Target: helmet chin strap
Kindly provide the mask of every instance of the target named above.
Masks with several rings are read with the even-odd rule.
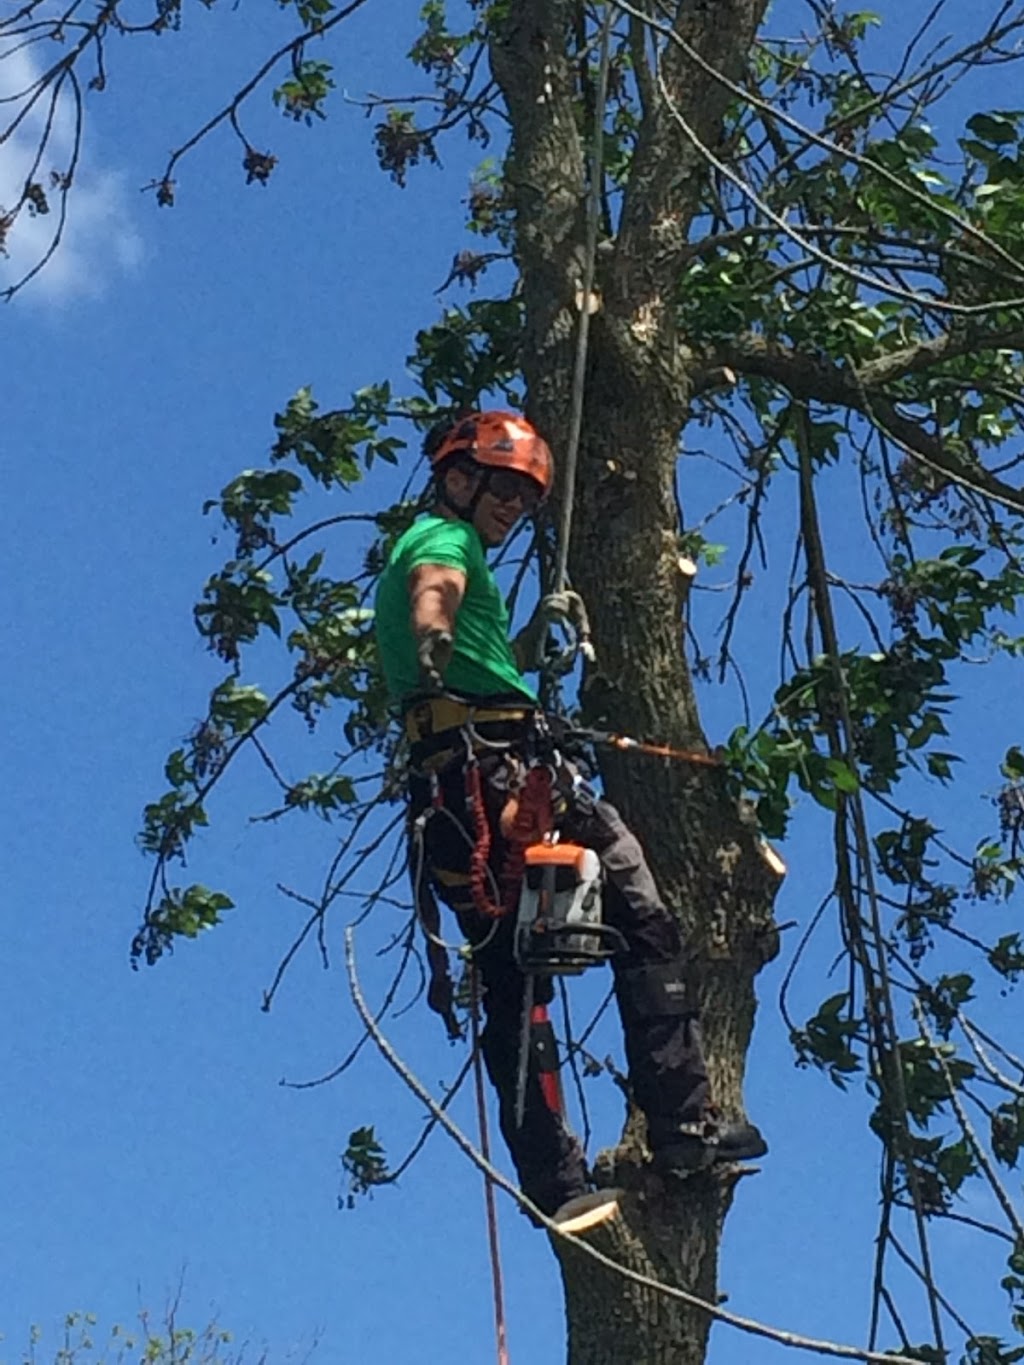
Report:
[[[438,481],[438,501],[454,513],[457,518],[472,525],[480,502],[484,494],[488,491],[491,472],[486,466],[479,465],[475,467],[481,472],[479,482],[468,503],[463,507],[456,503],[448,492],[444,478]]]

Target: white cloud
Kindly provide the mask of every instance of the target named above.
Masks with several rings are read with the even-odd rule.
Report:
[[[137,269],[143,257],[143,242],[132,221],[125,179],[114,171],[97,166],[88,154],[79,164],[68,199],[67,216],[60,245],[51,260],[18,297],[60,304],[76,298],[99,296],[114,278]],[[50,213],[32,216],[23,208],[7,237],[7,256],[0,256],[0,290],[18,282],[44,255],[59,221],[60,195],[50,187],[50,172],[67,172],[74,147],[73,109],[70,97],[60,102],[44,157],[35,176],[49,197]],[[8,212],[18,202],[39,146],[49,100],[45,93],[14,134],[0,145],[0,208]],[[0,54],[0,96],[8,99],[32,88],[42,69],[29,48]],[[0,103],[0,136],[27,101]]]

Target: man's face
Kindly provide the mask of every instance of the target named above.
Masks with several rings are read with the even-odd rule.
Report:
[[[486,547],[495,548],[501,545],[522,516],[535,510],[540,500],[542,489],[532,478],[516,471],[499,469],[477,471],[455,468],[448,474],[448,491],[458,505],[467,509],[477,497],[472,522]],[[484,490],[476,497],[482,485]]]

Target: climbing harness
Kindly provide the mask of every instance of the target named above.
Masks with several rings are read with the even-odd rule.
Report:
[[[545,725],[530,708],[475,706],[447,694],[415,704],[406,714],[406,731],[412,742],[409,767],[427,778],[430,801],[417,815],[412,827],[418,852],[417,885],[422,881],[423,837],[427,822],[444,814],[462,831],[470,849],[465,887],[473,909],[487,921],[516,913],[515,956],[522,970],[574,974],[610,955],[606,944],[616,938],[600,924],[601,866],[594,851],[558,840],[556,806],[564,813],[571,801],[579,776],[560,752]],[[496,822],[507,848],[497,878],[491,866],[493,840],[480,757],[488,752],[503,754],[506,797]],[[445,804],[440,773],[457,761],[461,767],[465,794],[465,825]],[[484,727],[522,725],[524,732],[518,739],[487,737]],[[437,867],[431,870],[440,881],[457,876]]]
[[[474,836],[470,860],[470,879],[469,886],[474,909],[484,918],[499,919],[505,912],[506,908],[501,899],[494,899],[488,893],[487,883],[492,840],[490,826],[488,822],[479,763],[470,748],[464,770],[468,810],[473,822]]]
[[[426,778],[429,799],[412,823],[415,857],[414,891],[418,907],[431,908],[424,883],[426,825],[433,820],[447,818],[459,829],[468,850],[468,875],[433,864],[430,871],[436,883],[460,891],[457,902],[491,924],[486,938],[469,949],[471,955],[483,948],[506,916],[515,916],[512,938],[513,957],[524,979],[515,1104],[516,1124],[522,1126],[531,1058],[534,1063],[543,1100],[553,1112],[564,1118],[557,1052],[546,1004],[536,1000],[536,978],[577,974],[605,961],[624,945],[619,932],[601,921],[602,869],[596,852],[558,838],[558,816],[567,812],[582,779],[559,749],[545,722],[531,708],[475,705],[446,693],[415,703],[405,715],[406,734],[411,743],[410,769]],[[418,911],[428,939],[431,973],[428,1000],[434,1008],[451,1003],[446,954],[437,950],[437,926],[428,927],[423,910]],[[506,848],[499,870],[492,868],[495,816],[488,812],[482,761],[499,760],[486,779],[495,790],[504,787],[505,798],[495,822]],[[457,763],[461,769],[465,804],[463,819],[445,805],[442,774]],[[450,1008],[445,1016],[451,1036]]]
[[[431,866],[432,876],[444,889],[459,892],[460,909],[473,910],[490,928],[473,949],[478,952],[488,944],[506,916],[515,916],[511,953],[525,980],[515,1109],[521,1125],[530,1060],[537,1028],[547,1023],[546,1006],[535,1005],[535,978],[578,974],[609,959],[624,946],[618,931],[602,922],[602,869],[596,852],[558,837],[559,816],[569,808],[581,778],[542,718],[529,705],[475,704],[448,693],[417,701],[406,713],[405,729],[411,743],[410,768],[426,778],[430,799],[411,824],[415,853],[414,898],[427,943],[429,973],[428,1004],[444,1018],[449,1037],[459,1036],[447,966],[448,945],[440,939],[437,906],[426,880],[424,837],[428,821],[447,819],[467,845],[468,874]],[[596,729],[566,727],[564,740],[708,767],[722,767],[721,756]],[[440,775],[456,763],[463,773],[465,806],[462,818],[445,804]],[[492,867],[494,812],[488,813],[485,783],[506,793],[495,823],[506,846],[500,867]],[[785,863],[762,837],[757,849],[776,876],[785,876]],[[499,762],[485,775],[481,763]]]

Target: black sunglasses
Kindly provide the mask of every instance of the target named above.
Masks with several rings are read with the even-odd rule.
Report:
[[[529,476],[514,470],[494,469],[489,472],[486,486],[486,490],[502,503],[510,503],[518,499],[525,513],[531,513],[536,509],[542,498],[542,489],[534,479]]]

